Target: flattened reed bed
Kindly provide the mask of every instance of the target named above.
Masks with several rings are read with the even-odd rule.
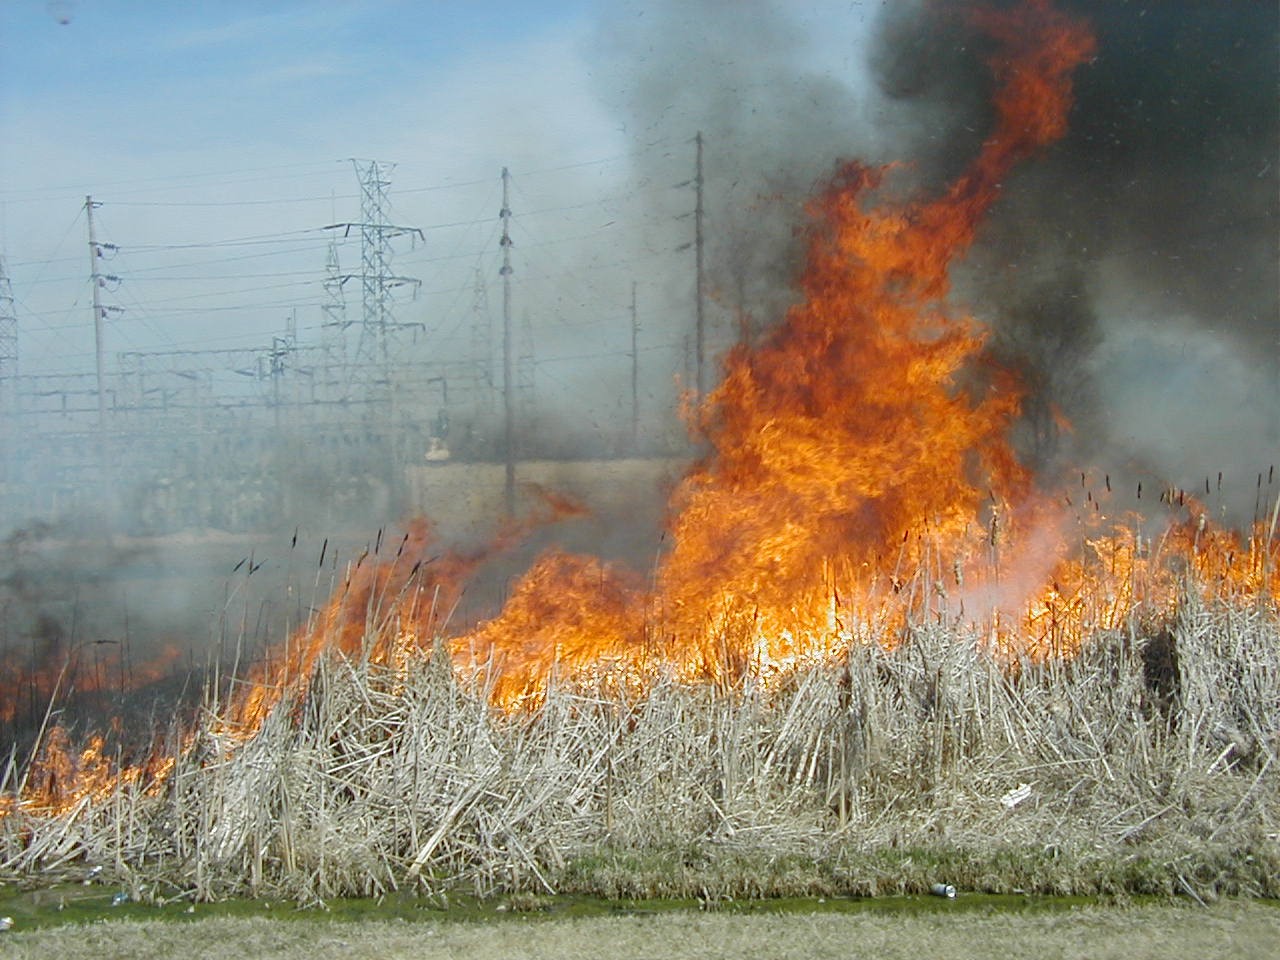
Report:
[[[159,785],[127,782],[52,816],[22,807],[0,821],[0,875],[21,880],[75,876],[96,865],[137,898],[261,895],[310,902],[408,889],[446,897],[451,890],[714,898],[925,891],[936,879],[987,892],[1280,896],[1280,633],[1274,611],[1188,604],[1161,635],[1131,629],[1098,635],[1073,659],[998,663],[976,635],[938,627],[915,628],[897,645],[857,644],[840,658],[727,688],[654,677],[641,689],[610,682],[560,684],[537,707],[507,715],[492,709],[485,689],[461,682],[441,652],[384,666],[336,655],[320,660],[305,693],[283,700],[248,738],[234,737],[211,711],[172,753],[173,768]],[[1175,675],[1153,682],[1150,647],[1172,643]]]

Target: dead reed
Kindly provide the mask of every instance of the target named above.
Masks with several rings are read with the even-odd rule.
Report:
[[[941,626],[918,627],[894,645],[859,641],[836,659],[796,668],[765,683],[749,677],[731,689],[676,682],[658,672],[640,689],[582,679],[557,686],[536,709],[506,715],[493,709],[483,685],[462,683],[441,650],[388,665],[336,654],[318,660],[306,692],[282,699],[251,736],[231,731],[211,705],[192,732],[174,731],[147,776],[123,778],[51,815],[26,805],[13,793],[23,774],[10,759],[3,776],[10,813],[0,818],[0,877],[51,879],[97,867],[136,897],[267,895],[307,902],[408,888],[443,896],[453,889],[722,897],[924,890],[937,879],[988,891],[1280,895],[1280,633],[1274,608],[1200,603],[1192,598],[1160,630],[1124,629],[1100,633],[1073,658],[1005,662],[990,654],[984,636]]]

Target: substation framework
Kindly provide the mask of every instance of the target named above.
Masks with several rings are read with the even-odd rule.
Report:
[[[435,357],[424,323],[397,319],[396,303],[421,282],[392,268],[396,242],[421,240],[422,229],[392,222],[388,194],[393,163],[351,160],[361,188],[360,220],[330,225],[319,342],[301,343],[294,318],[255,348],[121,352],[108,369],[104,347],[105,320],[122,309],[101,300],[121,279],[101,270],[116,245],[97,239],[94,226],[95,200],[85,197],[97,368],[93,373],[25,375],[18,368],[18,327],[4,264],[0,259],[0,513],[15,524],[71,516],[116,516],[134,533],[163,533],[195,527],[240,531],[262,529],[303,509],[308,517],[341,522],[368,508],[381,519],[405,509],[412,495],[405,468],[444,458],[506,463],[505,505],[513,513],[516,461],[539,453],[516,425],[536,418],[533,334],[528,318],[513,324],[509,173],[502,169],[500,316],[491,313],[488,284],[477,269],[471,304],[469,350],[459,358]],[[694,178],[677,186],[694,188],[694,235],[687,245],[695,251],[695,313],[692,336],[686,339],[688,379],[701,397],[707,389],[702,155],[704,140],[696,135]],[[638,449],[638,324],[633,283],[631,309],[632,448]],[[338,240],[355,236],[360,240],[359,272],[344,272],[338,258]],[[358,288],[359,313],[347,310]]]
[[[403,468],[444,454],[482,460],[502,459],[501,392],[484,278],[478,274],[472,307],[470,355],[448,361],[433,356],[423,323],[396,319],[397,294],[416,291],[419,280],[395,274],[392,265],[395,242],[422,237],[420,229],[391,223],[387,190],[393,165],[373,160],[354,160],[362,194],[361,220],[326,226],[335,235],[329,244],[319,343],[300,343],[294,318],[257,348],[120,352],[108,370],[101,350],[103,320],[118,309],[100,300],[117,278],[99,271],[103,254],[116,248],[93,235],[93,198],[86,198],[98,367],[93,373],[22,375],[18,369],[17,322],[2,261],[0,274],[0,510],[14,521],[113,511],[136,533],[162,533],[195,526],[244,531],[263,527],[309,498],[339,519],[362,506],[393,507],[405,496]],[[337,255],[337,237],[360,237],[359,272],[343,273]],[[359,314],[349,317],[348,293],[359,289]],[[517,359],[526,381],[532,357]]]

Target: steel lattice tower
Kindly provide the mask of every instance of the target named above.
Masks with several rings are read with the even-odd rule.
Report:
[[[399,328],[422,325],[397,323],[393,313],[395,287],[420,285],[420,279],[394,275],[391,268],[393,257],[392,240],[407,235],[424,240],[423,232],[418,228],[393,224],[388,219],[389,203],[386,190],[390,185],[389,175],[396,165],[382,161],[353,159],[352,163],[361,187],[361,218],[359,222],[332,224],[329,229],[343,228],[347,236],[359,229],[361,245],[361,289],[362,315],[355,353],[350,359],[354,371],[382,370],[384,381],[393,353],[389,340]],[[335,272],[328,282],[344,283],[348,277],[340,277]]]
[[[360,161],[353,161],[362,190],[361,209],[361,268],[363,323],[356,353],[356,363],[378,362],[385,364],[388,360],[386,337],[388,320],[391,316],[390,301],[390,265],[392,256],[386,211],[387,205],[386,190],[391,182],[383,178],[383,169],[389,174],[393,166],[374,160],[362,165]]]
[[[391,270],[393,251],[391,240],[409,233],[423,238],[419,229],[390,224],[387,214],[389,207],[386,190],[391,184],[387,178],[395,165],[375,160],[364,161],[352,160],[362,190],[360,231],[361,239],[361,267],[362,325],[354,362],[386,365],[389,359],[388,334],[395,326],[392,289],[406,285],[418,286],[419,280],[394,275]]]
[[[322,307],[322,327],[327,335],[332,335],[346,329],[348,322],[346,318],[346,304],[344,292],[344,285],[351,276],[341,274],[340,270],[336,239],[330,238],[326,262],[326,276],[323,283],[326,299]]]

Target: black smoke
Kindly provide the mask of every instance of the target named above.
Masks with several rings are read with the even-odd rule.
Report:
[[[787,5],[763,0],[710,0],[654,3],[611,4],[592,44],[603,100],[619,117],[636,144],[635,162],[640,182],[674,184],[673,168],[693,176],[695,133],[703,133],[707,286],[712,324],[709,339],[718,349],[779,315],[791,299],[801,248],[796,233],[802,204],[840,156],[875,153],[876,133],[864,100],[844,77],[812,63],[812,25],[792,17]],[[658,194],[652,220],[663,235],[654,242],[692,241],[692,180],[684,190]],[[670,284],[686,296],[691,288],[689,273],[671,277]],[[851,39],[849,65],[858,67]],[[669,145],[663,151],[651,148],[656,141]]]
[[[1280,78],[1280,6],[1262,3],[1061,1],[1058,6],[1089,21],[1098,40],[1097,56],[1075,78],[1076,99],[1067,138],[1012,177],[965,275],[973,299],[991,311],[998,328],[993,352],[1025,371],[1040,463],[1103,457],[1176,483],[1225,468],[1241,480],[1276,457],[1280,408],[1280,188],[1277,83]],[[897,4],[881,23],[875,59],[881,89],[919,122],[903,124],[903,140],[926,186],[935,186],[962,166],[990,125],[989,79],[980,62],[986,45],[955,3]],[[1055,406],[1077,426],[1068,436],[1044,425],[1044,410]]]

